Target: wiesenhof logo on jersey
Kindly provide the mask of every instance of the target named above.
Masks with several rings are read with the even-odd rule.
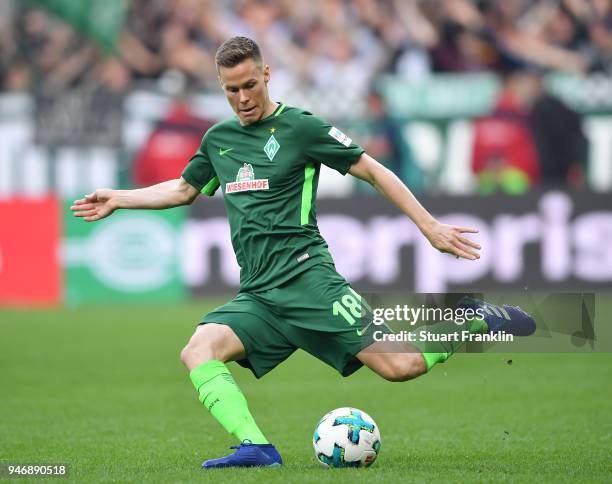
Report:
[[[255,179],[254,169],[250,163],[244,163],[242,167],[238,171],[235,182],[226,183],[226,188],[225,193],[232,193],[257,190],[268,190],[269,186],[268,179]]]

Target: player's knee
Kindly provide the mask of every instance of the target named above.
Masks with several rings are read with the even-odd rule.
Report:
[[[214,345],[210,342],[192,338],[182,350],[180,354],[180,358],[183,364],[189,368],[192,368],[198,365],[214,359],[220,359]]]
[[[180,359],[183,364],[189,368],[193,366],[191,363],[197,355],[196,349],[191,341],[186,344],[181,351],[180,355]]]
[[[417,353],[407,353],[392,359],[388,362],[381,376],[389,381],[396,382],[404,382],[415,378],[425,373],[427,370],[425,362],[421,354]]]
[[[183,349],[180,354],[180,358],[184,365],[191,368],[211,360],[216,360],[225,361],[222,349],[223,348],[222,339],[212,326],[205,330],[197,330]]]

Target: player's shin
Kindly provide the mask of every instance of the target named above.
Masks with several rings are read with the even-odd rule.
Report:
[[[463,347],[465,343],[464,338],[457,337],[462,331],[467,330],[471,333],[485,333],[488,329],[486,322],[481,319],[475,319],[467,321],[465,325],[459,326],[455,323],[450,321],[434,324],[418,330],[419,336],[411,344],[416,347],[421,351],[427,367],[428,372],[438,363],[443,363],[453,354]]]
[[[190,378],[199,395],[199,399],[212,415],[224,428],[228,432],[233,435],[240,441],[248,440],[255,444],[267,444],[267,440],[256,424],[251,414],[245,397],[237,385],[228,368],[223,362],[216,360],[210,360],[193,369],[190,373]]]

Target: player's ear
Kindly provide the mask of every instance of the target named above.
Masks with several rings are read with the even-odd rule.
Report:
[[[266,64],[263,69],[264,82],[268,82],[270,78],[271,71],[270,66]]]

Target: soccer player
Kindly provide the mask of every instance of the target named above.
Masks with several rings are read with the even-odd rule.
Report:
[[[204,462],[203,468],[282,465],[282,458],[257,425],[226,364],[232,360],[251,369],[258,379],[301,348],[348,376],[364,365],[388,381],[406,381],[423,374],[457,350],[459,343],[441,343],[394,353],[376,351],[375,347],[364,348],[363,329],[354,323],[361,317],[361,298],[338,272],[316,225],[315,199],[321,163],[368,182],[411,219],[436,249],[472,261],[479,258],[480,245],[463,235],[477,230],[443,224],[430,215],[396,176],[371,157],[340,130],[308,112],[270,100],[268,89],[271,72],[254,40],[243,37],[234,37],[222,44],[215,55],[220,84],[236,116],[210,128],[180,178],[141,189],[127,190],[99,189],[74,203],[71,210],[86,221],[97,221],[112,214],[117,209],[163,209],[191,203],[200,194],[211,196],[221,187],[231,230],[232,243],[241,269],[239,292],[233,300],[205,315],[180,355],[201,401],[219,423],[240,442],[231,455]],[[472,332],[521,330],[534,321],[515,307],[504,306],[504,312],[491,311],[485,319],[474,319],[468,328]],[[443,324],[428,331],[447,331]]]

